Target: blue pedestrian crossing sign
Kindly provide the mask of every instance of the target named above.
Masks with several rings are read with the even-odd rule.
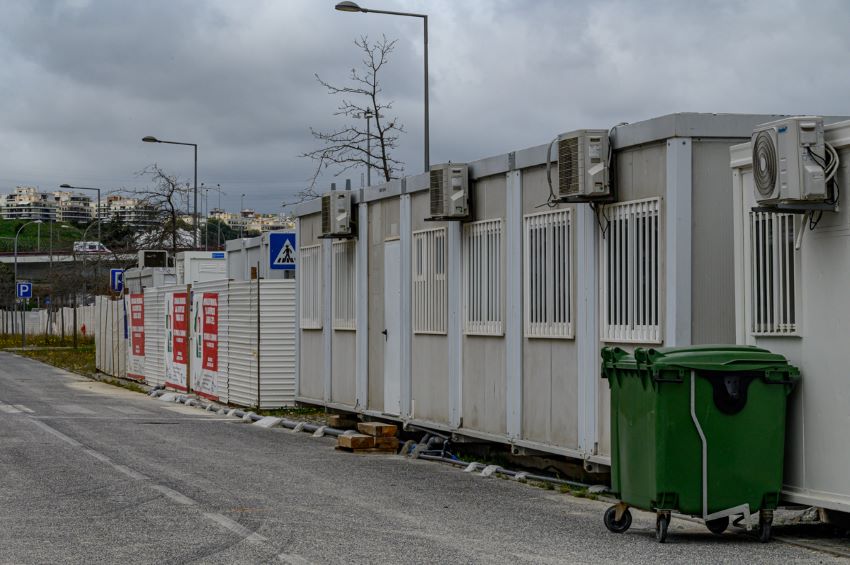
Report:
[[[296,234],[292,232],[284,233],[269,233],[269,251],[270,269],[285,270],[296,270]]]
[[[124,274],[124,269],[110,269],[110,287],[113,292],[122,292],[124,287],[124,282],[123,278]]]
[[[31,282],[23,282],[17,282],[16,287],[16,294],[17,298],[32,298],[32,286],[33,286]]]

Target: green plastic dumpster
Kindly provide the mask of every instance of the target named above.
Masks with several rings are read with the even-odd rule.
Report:
[[[656,512],[656,539],[665,541],[672,511],[702,517],[711,532],[720,534],[728,527],[730,516],[741,515],[748,525],[750,515],[759,512],[759,539],[769,541],[773,512],[779,501],[783,473],[786,409],[786,399],[799,379],[799,371],[782,356],[757,347],[725,345],[651,349],[638,348],[631,354],[619,348],[605,347],[602,352],[602,376],[608,380],[611,393],[611,486],[621,502],[606,511],[604,520],[608,530],[621,534],[631,525],[629,506]]]

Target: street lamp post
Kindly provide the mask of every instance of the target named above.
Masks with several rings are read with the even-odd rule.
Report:
[[[240,239],[244,237],[244,226],[245,228],[243,211],[244,209],[244,198],[246,194],[242,192],[240,202],[239,220],[240,226]]]
[[[24,224],[18,229],[14,239],[14,277],[16,297],[17,297],[18,269],[18,238],[22,230],[27,226],[31,224],[41,224],[43,220],[34,220]],[[22,310],[22,347],[26,347],[26,328],[25,324],[26,320],[26,313],[22,303],[21,312]]]
[[[368,108],[361,114],[356,114],[355,117],[360,118],[365,118],[367,122],[367,187],[371,187],[371,142],[370,121],[375,115],[371,109],[372,108]],[[377,117],[383,117],[382,115]],[[361,184],[362,182],[362,176],[361,178]]]
[[[81,187],[73,186],[69,184],[65,183],[60,185],[60,188],[78,190],[89,190],[96,191],[97,195],[96,217],[96,221],[99,221],[101,218],[101,188]],[[102,239],[101,228],[100,223],[98,223],[98,241],[102,243]]]
[[[422,18],[424,27],[424,171],[427,173],[430,167],[429,146],[429,84],[428,77],[429,73],[428,68],[428,16],[424,14],[379,10],[363,8],[354,2],[350,1],[344,1],[336,4],[335,9],[339,11],[350,12],[371,13],[404,16]]]
[[[198,194],[197,171],[197,155],[198,145],[194,143],[161,140],[153,136],[146,136],[141,140],[144,142],[171,144],[177,145],[192,146],[194,150],[194,169],[193,224],[193,247],[197,250],[198,244]]]

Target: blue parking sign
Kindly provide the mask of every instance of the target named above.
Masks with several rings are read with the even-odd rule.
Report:
[[[110,287],[112,291],[117,292],[122,292],[124,287],[124,280],[123,282],[124,270],[122,269],[110,269]]]
[[[296,270],[296,234],[291,232],[286,233],[269,233],[269,253],[270,269],[281,270]]]
[[[17,298],[32,298],[32,282],[26,282],[22,281],[16,283],[16,294]]]

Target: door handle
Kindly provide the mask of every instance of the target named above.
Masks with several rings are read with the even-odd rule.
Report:
[[[381,332],[385,337],[385,341],[388,341],[388,333],[387,329],[385,329]]]

